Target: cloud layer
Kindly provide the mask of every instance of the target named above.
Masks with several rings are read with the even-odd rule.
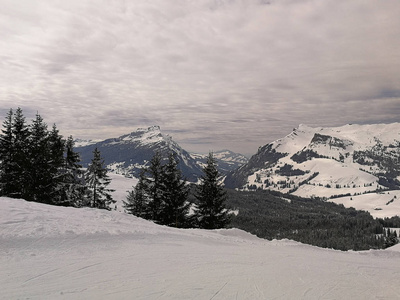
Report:
[[[312,126],[333,126],[351,123],[400,122],[400,2],[396,0],[375,1],[371,0],[338,1],[288,0],[267,1],[255,0],[215,0],[95,1],[81,0],[59,1],[12,1],[0,0],[0,33],[2,40],[0,51],[0,97],[3,111],[20,106],[28,113],[39,112],[49,124],[55,122],[64,134],[82,138],[104,138],[118,136],[144,126],[159,125],[186,149],[201,152],[226,148],[248,154],[255,153],[259,146],[285,135],[300,123]]]

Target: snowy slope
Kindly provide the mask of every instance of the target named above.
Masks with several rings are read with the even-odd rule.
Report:
[[[115,206],[113,204],[112,208],[120,212],[124,212],[123,203],[123,201],[126,201],[126,198],[128,194],[128,191],[132,191],[134,187],[137,183],[139,179],[128,177],[126,177],[122,175],[109,172],[108,174],[111,179],[111,184],[107,187],[115,191],[111,193],[113,199],[116,201]]]
[[[314,196],[329,198],[347,194],[354,195],[375,191],[379,189],[392,189],[400,186],[400,167],[399,163],[400,155],[400,122],[391,124],[357,125],[348,125],[331,128],[312,128],[305,125],[301,125],[284,138],[275,141],[260,148],[257,154],[252,157],[249,162],[238,170],[228,175],[226,182],[227,186],[236,188],[253,189],[259,188],[275,190],[285,193],[292,193],[299,196],[308,197]]]
[[[369,212],[373,217],[378,218],[382,218],[396,216],[400,216],[400,190],[395,190],[393,191],[388,191],[375,193],[371,193],[355,196],[349,196],[337,198],[329,200],[338,204],[342,204],[346,207],[352,207],[358,210],[364,210]]]
[[[96,144],[97,143],[102,141],[100,140],[91,140],[75,139],[74,142],[75,147],[82,147]]]
[[[0,299],[400,299],[399,286],[400,254],[398,246],[386,250],[359,252],[343,252],[317,248],[290,241],[265,241],[237,229],[208,231],[202,230],[184,230],[165,227],[126,214],[86,208],[80,209],[50,206],[16,199],[0,198],[1,205],[0,216]]]

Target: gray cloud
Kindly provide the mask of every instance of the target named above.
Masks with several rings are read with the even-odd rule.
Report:
[[[3,109],[20,106],[28,111],[39,112],[49,124],[55,122],[63,134],[84,138],[106,138],[120,135],[144,126],[159,125],[186,149],[194,151],[205,151],[226,148],[249,154],[254,153],[259,146],[285,135],[300,123],[316,126],[334,126],[352,123],[399,122],[400,93],[398,84],[400,80],[400,22],[398,15],[400,4],[397,0],[375,1],[340,1],[282,0],[270,1],[218,0],[92,1],[87,0],[55,1],[16,1],[0,0],[0,32],[4,46],[0,48],[0,98]]]

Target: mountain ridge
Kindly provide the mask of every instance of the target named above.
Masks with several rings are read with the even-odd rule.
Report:
[[[101,153],[104,160],[105,164],[110,171],[127,176],[138,177],[140,170],[144,167],[146,167],[156,152],[160,152],[165,159],[171,151],[175,153],[179,162],[179,166],[187,180],[196,182],[201,174],[201,169],[187,151],[182,148],[168,135],[162,133],[159,126],[152,126],[147,128],[139,128],[135,131],[117,137],[91,143],[80,143],[84,145],[76,147],[76,151],[80,154],[83,166],[87,166],[91,160],[93,150],[97,147]]]
[[[356,125],[349,124],[338,127],[320,127],[314,128],[301,124],[286,136],[273,142],[260,147],[257,153],[250,158],[249,162],[238,169],[228,174],[225,183],[227,187],[243,189],[269,189],[306,197],[313,197],[331,198],[342,194],[353,195],[380,190],[400,188],[400,165],[400,123],[392,123],[388,124]]]
[[[104,160],[107,169],[115,173],[129,176],[138,177],[140,170],[148,165],[153,156],[158,150],[165,159],[170,152],[176,153],[179,163],[178,167],[181,169],[183,175],[188,181],[197,182],[202,173],[202,168],[205,164],[207,155],[190,153],[185,150],[167,134],[162,133],[160,126],[155,125],[147,128],[139,128],[130,133],[122,135],[116,138],[110,138],[102,141],[96,140],[76,140],[76,150],[81,156],[83,166],[86,167],[91,161],[93,150],[97,147],[100,151]],[[241,165],[247,161],[246,157],[240,154],[227,150],[214,152],[220,173],[225,174]]]

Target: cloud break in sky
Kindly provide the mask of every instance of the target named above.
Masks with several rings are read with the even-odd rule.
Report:
[[[349,123],[384,123],[400,121],[400,0],[353,0],[349,1],[323,0],[156,0],[152,1],[22,0],[0,0],[0,95],[1,103],[0,112],[4,118],[9,108],[21,107],[29,120],[38,112],[48,124],[56,123],[62,134],[82,138],[102,139],[119,136],[143,127],[158,125],[186,150],[197,152],[226,149],[253,155],[260,146],[286,135],[301,123],[311,126],[337,126]]]

